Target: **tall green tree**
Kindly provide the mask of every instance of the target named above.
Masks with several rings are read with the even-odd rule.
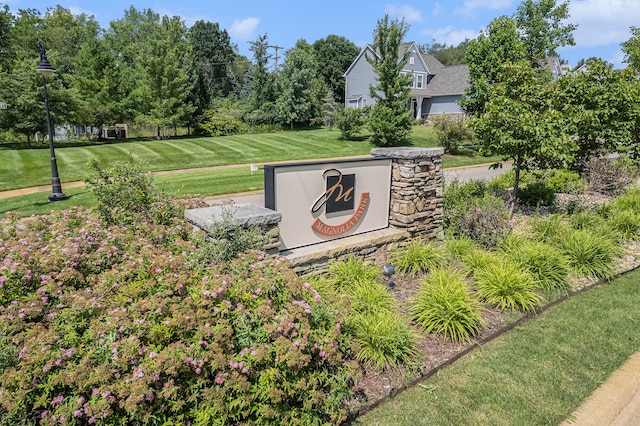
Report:
[[[3,5],[0,9],[0,68],[7,69],[12,63],[14,56],[13,50],[11,47],[11,32],[13,25],[13,16],[10,12],[9,5]]]
[[[499,79],[502,74],[502,66],[507,63],[516,63],[525,59],[525,49],[520,38],[515,20],[506,16],[502,16],[491,21],[485,30],[481,31],[479,36],[470,42],[466,50],[466,58],[469,69],[469,86],[465,91],[460,102],[461,108],[469,115],[475,115],[482,112],[492,93],[492,85],[500,81]]]
[[[626,130],[625,110],[630,106],[624,102],[627,83],[620,72],[614,71],[612,65],[600,59],[592,59],[587,62],[586,71],[563,77],[558,83],[561,96],[561,103],[565,116],[571,118],[573,125],[573,133],[578,144],[577,157],[577,166],[582,167],[592,155],[605,152],[615,151],[618,144],[625,142],[629,136]]]
[[[575,44],[573,33],[577,28],[576,24],[567,23],[569,16],[569,0],[557,4],[557,0],[524,0],[518,7],[515,18],[525,50],[525,54],[532,67],[537,68],[546,64],[546,58],[550,56],[557,56],[556,48],[563,46]]]
[[[452,45],[448,45],[445,43],[440,43],[433,41],[432,43],[420,45],[421,51],[432,55],[445,66],[449,66],[462,64],[466,64],[466,60],[465,56],[467,47],[470,42],[469,38],[464,40],[456,46]]]
[[[208,105],[211,101],[211,98],[216,96],[227,97],[233,90],[232,83],[229,75],[232,71],[232,66],[235,60],[236,53],[234,51],[227,31],[220,28],[218,23],[213,23],[200,20],[195,23],[188,31],[188,38],[190,42],[195,62],[207,85],[207,93],[202,94],[208,96],[208,99],[204,99],[203,103]]]
[[[323,78],[325,83],[334,95],[334,99],[344,105],[345,83],[344,74],[348,68],[357,56],[360,50],[356,45],[344,37],[335,35],[330,35],[325,38],[316,41],[312,44],[317,63],[322,65],[318,68],[319,75]]]
[[[411,112],[408,108],[410,97],[410,88],[411,76],[400,74],[409,57],[400,55],[400,46],[410,26],[403,21],[394,20],[390,21],[386,14],[383,19],[379,20],[373,35],[374,40],[373,47],[379,56],[367,57],[376,75],[376,85],[370,87],[370,93],[376,102],[371,111],[369,122],[369,127],[372,133],[372,142],[377,146],[396,146],[402,144],[411,132],[412,120]]]
[[[139,109],[136,121],[157,127],[158,136],[169,128],[175,128],[182,125],[188,121],[188,116],[194,111],[194,107],[186,102],[190,91],[187,67],[192,62],[190,45],[186,39],[186,28],[177,15],[170,18],[164,15],[156,30],[151,34],[138,58],[139,73],[142,78],[134,92],[146,107]]]
[[[268,66],[271,56],[268,51],[269,46],[267,33],[258,37],[257,40],[250,43],[250,50],[253,54],[252,79],[249,89],[251,98],[250,102],[252,109],[257,110],[268,108],[276,100],[275,78],[269,71]]]
[[[480,149],[484,154],[501,156],[503,161],[512,160],[515,179],[511,210],[512,214],[517,196],[521,172],[533,168],[563,167],[573,162],[576,144],[571,135],[570,122],[563,112],[556,107],[558,98],[557,85],[547,80],[539,78],[527,62],[521,62],[517,64],[508,63],[504,65],[498,82],[494,87],[494,91],[483,112],[474,118],[473,123]]]
[[[319,95],[322,91],[324,84],[317,76],[318,65],[310,45],[304,40],[299,40],[294,47],[287,52],[280,78],[280,94],[276,101],[276,112],[280,121],[288,123],[292,129],[295,123],[307,123],[313,118],[318,116],[320,112],[320,102]]]
[[[630,65],[636,72],[640,73],[640,27],[632,26],[630,29],[632,36],[626,41],[621,44],[623,52],[625,53],[625,57],[624,61]]]

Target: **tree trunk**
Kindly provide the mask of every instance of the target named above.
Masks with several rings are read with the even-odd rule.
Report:
[[[515,209],[517,202],[517,197],[519,185],[520,171],[520,159],[518,155],[514,164],[514,173],[515,171],[514,185],[510,202],[509,214],[509,218],[512,219],[514,214]]]

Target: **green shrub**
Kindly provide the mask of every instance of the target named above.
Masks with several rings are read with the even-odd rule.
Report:
[[[412,278],[421,273],[423,273],[443,262],[443,255],[440,249],[432,244],[421,240],[413,240],[401,248],[397,248],[391,251],[389,260],[399,272],[406,274]]]
[[[609,278],[615,273],[614,262],[615,258],[621,253],[619,246],[608,236],[603,233],[595,233],[584,230],[569,230],[558,234],[552,242],[557,246],[567,259],[571,268],[576,274],[596,278]]]
[[[580,177],[579,173],[570,170],[562,169],[553,169],[544,172],[544,180],[547,186],[556,193],[564,193],[577,194],[582,193],[586,190],[587,186],[586,180]]]
[[[283,258],[265,258],[260,252],[249,252],[228,263],[213,265],[201,263],[190,224],[177,218],[170,226],[138,221],[128,226],[107,226],[87,209],[75,208],[32,219],[16,230],[16,237],[2,241],[5,261],[0,267],[0,278],[16,269],[30,290],[0,310],[0,365],[0,412],[3,424],[56,424],[65,421],[78,424],[217,424],[338,424],[346,418],[342,402],[348,396],[352,371],[346,368],[352,352],[352,338],[341,331],[346,319],[337,302],[324,298],[309,284],[297,277]]]
[[[360,314],[364,314],[375,311],[381,311],[394,312],[395,308],[394,303],[395,300],[384,284],[373,281],[368,282],[359,282],[355,283],[348,289],[347,294],[349,298],[351,310]]]
[[[130,154],[127,162],[116,161],[111,168],[104,169],[96,157],[90,159],[89,166],[94,173],[84,180],[91,191],[96,197],[97,201],[96,208],[100,218],[108,224],[130,225],[136,221],[142,220],[160,224],[170,224],[175,217],[180,217],[183,212],[172,200],[170,196],[154,186],[152,174],[142,172],[141,166]]]
[[[480,304],[470,296],[464,277],[459,273],[449,269],[435,269],[421,282],[418,294],[411,301],[410,310],[414,321],[421,326],[429,333],[439,333],[455,342],[470,341],[471,337],[478,333],[480,327],[485,323],[480,313]]]
[[[544,180],[539,180],[529,183],[518,190],[518,200],[522,205],[534,207],[549,206],[553,206],[555,203],[556,195],[553,189],[548,186]]]
[[[531,311],[536,309],[541,304],[542,299],[536,292],[537,286],[533,276],[518,263],[506,262],[490,263],[485,268],[477,270],[474,275],[474,280],[478,297],[489,304],[497,306],[501,310],[512,310]]]
[[[206,110],[203,115],[203,119],[200,125],[200,130],[205,134],[212,137],[221,136],[226,136],[234,134],[247,133],[247,128],[245,124],[241,119],[242,115],[242,111],[231,108],[220,107],[215,109]]]
[[[348,108],[340,107],[337,111],[335,125],[341,132],[342,139],[351,140],[361,132],[366,120],[366,116],[368,112],[368,109]]]
[[[440,146],[444,147],[445,153],[453,154],[453,155],[457,154],[461,143],[465,141],[473,141],[475,137],[473,131],[466,120],[456,119],[447,114],[441,114],[433,119],[435,131],[436,129],[437,140]]]
[[[499,239],[507,235],[511,232],[511,224],[509,220],[509,212],[502,200],[494,196],[487,194],[482,197],[470,198],[460,200],[453,208],[447,209],[445,206],[445,226],[447,226],[447,232],[451,235],[461,236],[470,238],[486,247],[491,247],[495,245]]]
[[[600,215],[593,211],[579,211],[569,216],[569,222],[571,226],[575,229],[595,229],[604,227],[605,223],[603,219]]]
[[[512,169],[493,178],[489,181],[487,185],[490,190],[494,192],[498,192],[513,188],[515,180],[515,173]],[[523,187],[530,183],[535,181],[536,177],[534,173],[527,171],[521,171],[520,176],[519,183],[519,187]]]
[[[360,345],[360,349],[356,357],[358,361],[368,364],[372,364],[376,369],[381,370],[388,366],[394,367],[401,363],[409,362],[417,356],[416,346],[417,336],[409,327],[405,320],[396,313],[384,310],[378,310],[353,315],[349,317],[355,331],[355,335]]]
[[[548,242],[554,239],[559,233],[566,232],[570,229],[570,227],[562,215],[555,214],[550,216],[536,217],[530,221],[532,238],[542,242]]]
[[[402,146],[405,144],[412,131],[412,124],[411,111],[399,106],[396,102],[390,103],[377,102],[370,110],[367,125],[372,134],[370,139],[372,144],[379,147]]]
[[[611,203],[611,207],[616,210],[630,210],[635,213],[640,214],[640,188],[635,187],[626,190],[621,194]]]

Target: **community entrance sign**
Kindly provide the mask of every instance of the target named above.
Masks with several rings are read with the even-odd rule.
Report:
[[[291,249],[388,227],[391,177],[391,159],[383,158],[363,158],[361,159],[277,164],[265,165],[265,206],[282,214],[280,229],[281,250]]]

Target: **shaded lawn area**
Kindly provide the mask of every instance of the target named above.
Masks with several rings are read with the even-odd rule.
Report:
[[[529,425],[558,424],[564,420],[603,382],[633,354],[640,349],[640,335],[637,328],[640,322],[640,269],[608,283],[576,295],[522,324],[488,344],[478,348],[417,386],[409,389],[353,422],[354,425],[465,425],[470,424],[505,425]]]

